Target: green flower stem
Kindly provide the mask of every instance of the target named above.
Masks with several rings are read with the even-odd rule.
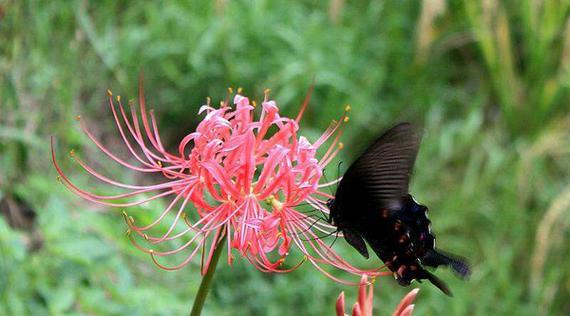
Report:
[[[218,243],[215,250],[211,261],[207,271],[203,277],[191,311],[189,316],[198,316],[200,315],[206,299],[209,292],[215,271],[223,248],[224,242],[228,236],[224,235],[224,236]]]

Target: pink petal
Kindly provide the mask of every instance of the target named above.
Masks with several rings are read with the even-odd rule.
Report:
[[[355,303],[353,306],[352,312],[352,316],[368,316],[366,315],[362,315],[361,309],[361,305],[360,307],[359,303]]]
[[[345,299],[344,292],[341,292],[337,299],[336,304],[336,315],[339,316],[344,316],[345,303]]]
[[[399,304],[394,311],[392,315],[395,316],[401,315],[406,309],[406,308],[412,304],[416,297],[419,291],[419,288],[417,288],[412,290],[403,298],[402,299]],[[412,310],[413,312],[413,307]]]
[[[397,316],[411,316],[413,313],[415,305],[413,304],[409,305]]]

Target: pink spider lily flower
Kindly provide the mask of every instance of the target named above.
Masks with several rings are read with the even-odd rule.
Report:
[[[373,316],[373,283],[368,282],[367,276],[363,275],[360,283],[357,302],[353,305],[352,316]],[[413,303],[419,291],[417,288],[412,290],[405,296],[402,299],[391,316],[411,316],[414,309],[414,305]],[[345,303],[344,292],[341,292],[336,301],[336,316],[345,316]]]
[[[169,270],[182,268],[200,253],[202,274],[206,272],[214,250],[226,236],[228,263],[232,263],[234,250],[262,272],[286,272],[296,269],[303,261],[308,261],[329,277],[342,282],[323,269],[324,264],[357,275],[367,274],[373,276],[390,273],[356,268],[342,258],[319,237],[334,233],[336,228],[298,209],[299,204],[307,204],[328,216],[327,199],[333,197],[321,190],[339,181],[319,184],[325,168],[343,146],[339,141],[345,123],[348,119],[346,113],[313,142],[298,134],[300,121],[310,98],[310,90],[296,119],[281,116],[276,102],[268,99],[268,89],[260,109],[256,110],[256,104],[238,92],[233,99],[233,108],[229,103],[229,97],[216,108],[209,101],[197,113],[205,116],[195,130],[181,140],[176,152],[167,151],[161,140],[153,111],[147,112],[141,83],[139,87],[140,113],[130,101],[130,111],[126,111],[119,96],[115,102],[109,90],[109,106],[122,140],[136,163],[122,159],[99,142],[79,118],[81,128],[100,150],[115,162],[131,170],[159,175],[162,180],[152,185],[134,185],[116,181],[92,168],[71,151],[73,159],[90,174],[102,182],[127,191],[117,195],[99,195],[80,188],[66,176],[57,162],[52,144],[52,158],[62,183],[79,196],[98,204],[123,208],[142,204],[159,198],[168,197],[170,201],[160,215],[151,223],[139,225],[132,216],[123,213],[129,227],[128,234],[134,244],[143,251],[148,253],[159,267]],[[283,263],[293,246],[302,252],[304,259],[284,269]],[[168,267],[160,258],[182,252],[183,260]],[[160,250],[165,242],[176,245],[174,249]],[[317,150],[324,146],[324,154],[317,159]],[[257,111],[261,112],[258,118],[253,114]],[[162,227],[160,234],[154,232]]]

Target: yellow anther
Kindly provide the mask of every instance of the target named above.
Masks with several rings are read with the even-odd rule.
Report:
[[[62,182],[61,176],[57,176],[56,179],[58,182]]]
[[[154,254],[154,250],[152,249],[150,249],[148,250],[149,254],[153,255]]]
[[[225,104],[224,101],[220,101],[220,107],[224,107]]]
[[[211,99],[208,95],[207,100],[207,104],[209,107],[211,103]]]
[[[73,148],[72,150],[70,150],[69,154],[72,158],[73,157],[75,156],[75,152]]]
[[[129,98],[128,103],[130,106],[134,105],[135,101],[135,99],[130,99]]]
[[[148,235],[147,234],[143,234],[144,239],[148,241],[149,239]]]
[[[107,93],[109,97],[112,97],[113,95],[112,91],[109,89],[107,89]]]
[[[162,168],[163,166],[161,161],[158,161],[157,164],[160,165],[158,166]]]
[[[81,116],[79,115],[78,114],[75,118],[76,121],[80,121],[81,120]]]
[[[351,105],[346,105],[344,109],[346,112],[352,111],[351,110]]]
[[[123,214],[124,219],[127,223],[129,225],[133,225],[135,221],[133,217],[128,215],[126,211],[122,211],[122,216]]]
[[[186,213],[182,213],[182,218],[185,219],[187,218],[187,214]]]
[[[257,107],[257,103],[254,99],[252,102],[252,106],[255,107]]]
[[[238,87],[237,92],[239,94],[241,94],[243,90],[243,88],[242,87]]]
[[[131,229],[127,229],[125,233],[127,236],[130,236],[132,232],[132,230]]]
[[[119,102],[121,101],[121,96],[119,95],[118,94],[116,98],[118,103]]]
[[[343,121],[345,122],[345,123],[349,121],[351,119],[347,116],[346,116]]]
[[[264,90],[264,94],[267,95],[270,93],[271,93],[271,89],[267,88],[265,89]]]
[[[228,87],[228,93],[232,94],[233,92],[233,88],[232,87]]]
[[[341,142],[339,142],[338,145],[339,149],[343,149],[344,148],[344,144]]]

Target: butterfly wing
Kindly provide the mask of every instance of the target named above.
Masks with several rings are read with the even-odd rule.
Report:
[[[370,207],[387,209],[392,210],[401,208],[403,199],[408,193],[409,183],[421,140],[421,134],[415,126],[409,123],[400,123],[387,131],[376,140],[348,169],[339,185],[335,198],[335,203],[338,202],[343,212],[347,213],[355,211],[355,216],[361,218],[360,213],[370,212]]]

